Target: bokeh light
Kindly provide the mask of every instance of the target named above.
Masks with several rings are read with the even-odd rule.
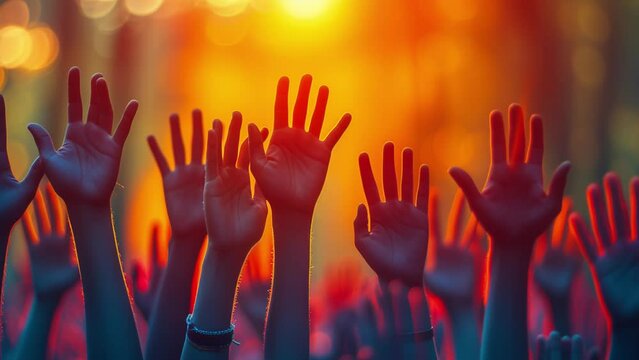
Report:
[[[250,4],[250,0],[207,0],[207,2],[210,6],[215,14],[220,16],[227,17],[237,16],[238,15],[245,11]]]
[[[139,16],[146,16],[154,13],[163,5],[163,0],[125,0],[124,3],[127,9],[131,14]]]
[[[30,17],[30,13],[29,8],[25,2],[20,0],[11,0],[3,3],[0,7],[0,27],[11,25],[21,26],[24,27],[28,25]]]
[[[30,56],[32,49],[32,40],[27,30],[23,27],[11,25],[0,29],[0,66],[2,66],[9,69],[18,67],[24,63]]]
[[[100,18],[106,15],[111,12],[114,8],[117,2],[116,0],[78,0],[82,11],[85,16],[89,18]]]
[[[281,0],[282,5],[285,10],[291,15],[298,18],[312,18],[320,15],[325,12],[328,8],[330,4],[330,0]]]
[[[32,49],[29,56],[21,65],[22,68],[33,71],[41,70],[46,68],[53,63],[57,57],[59,50],[59,43],[56,35],[49,27],[43,26],[31,28],[28,32],[31,39]]]

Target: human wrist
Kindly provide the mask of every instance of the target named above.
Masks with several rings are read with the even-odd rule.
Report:
[[[172,239],[169,243],[169,260],[174,257],[184,259],[184,258],[188,259],[197,258],[200,252],[203,243],[205,238],[205,233],[204,235],[192,234],[186,235],[177,234],[173,234]]]
[[[55,310],[59,304],[64,294],[64,290],[59,292],[45,294],[41,294],[35,293],[33,300],[33,307],[37,307],[43,310],[49,310],[55,313]]]

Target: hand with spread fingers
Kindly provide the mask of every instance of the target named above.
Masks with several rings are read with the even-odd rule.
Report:
[[[308,131],[305,128],[309,96],[312,79],[310,75],[305,75],[301,81],[299,91],[293,112],[292,127],[288,123],[288,102],[289,80],[285,76],[278,82],[275,106],[275,122],[269,146],[265,153],[258,128],[254,124],[249,125],[249,135],[251,170],[271,207],[289,209],[306,213],[312,213],[325,181],[332,150],[350,124],[351,116],[346,113],[324,140],[320,139],[328,97],[328,89],[325,85],[320,88],[316,105]]]
[[[152,225],[149,247],[149,268],[147,274],[145,275],[144,265],[139,261],[134,262],[132,271],[133,285],[133,296],[135,303],[147,322],[150,320],[153,303],[158,296],[160,285],[160,281],[166,268],[162,263],[160,257],[160,225],[156,223]],[[146,289],[143,289],[142,282],[144,275],[147,279],[147,284]]]
[[[534,267],[534,281],[547,299],[553,316],[554,327],[560,334],[565,335],[570,334],[570,299],[571,289],[580,264],[580,259],[569,249],[568,217],[572,209],[572,201],[566,197],[563,201],[562,209],[555,221],[552,230],[545,233],[539,240],[545,242],[546,247],[542,260]]]
[[[607,173],[604,179],[604,184],[608,207],[607,212],[600,186],[592,183],[587,190],[587,197],[594,236],[588,231],[582,217],[576,212],[570,218],[571,229],[579,244],[585,258],[589,264],[599,298],[606,313],[612,335],[609,359],[639,358],[639,335],[636,330],[639,326],[639,178],[633,178],[630,184],[630,198],[631,212],[629,217],[620,179],[615,173]]]
[[[86,123],[82,123],[82,103],[80,95],[80,74],[78,68],[72,68],[69,72],[68,84],[69,88],[68,123],[64,142],[58,150],[54,148],[50,135],[43,127],[37,124],[30,124],[29,129],[33,136],[47,175],[57,193],[68,203],[78,203],[94,205],[109,205],[112,192],[117,180],[123,147],[139,104],[134,99],[126,106],[119,124],[112,136],[113,118],[113,110],[106,81],[101,74],[95,74],[91,80],[91,98]]]
[[[203,210],[204,166],[202,160],[204,148],[203,121],[201,111],[196,109],[192,113],[192,138],[190,163],[186,163],[185,149],[180,126],[179,116],[175,114],[171,115],[170,120],[171,135],[175,167],[171,171],[166,158],[160,149],[157,140],[154,136],[149,136],[147,140],[162,177],[166,206],[174,238],[179,242],[186,241],[191,241],[195,243],[193,247],[199,250],[206,234],[206,229]]]
[[[204,189],[204,209],[209,239],[209,243],[203,263],[199,289],[190,322],[199,329],[210,331],[233,331],[232,319],[238,279],[247,255],[263,234],[267,213],[266,201],[257,185],[255,191],[251,191],[249,172],[248,146],[242,145],[238,155],[242,115],[234,111],[225,144],[222,140],[223,127],[220,120],[214,121],[213,129],[208,131],[208,139],[206,161],[206,177]],[[183,346],[182,359],[228,359],[230,343],[224,344],[216,352],[201,352],[188,334]],[[259,137],[268,135],[265,130]]]
[[[535,359],[540,360],[585,360],[586,358],[584,344],[581,336],[577,334],[570,336],[566,335],[562,337],[558,331],[552,331],[547,338],[540,334],[537,338],[535,353]]]
[[[34,197],[39,183],[44,171],[41,160],[39,158],[35,160],[23,181],[18,181],[14,176],[9,161],[7,147],[7,130],[6,123],[5,102],[4,97],[0,94],[0,242],[6,246],[8,242],[8,236],[13,226],[20,218]],[[4,255],[4,246],[2,249]]]
[[[401,200],[398,195],[398,186],[394,160],[394,145],[390,142],[385,144],[383,158],[383,179],[385,202],[381,202],[373,174],[368,153],[361,154],[359,160],[362,183],[370,211],[370,228],[366,206],[360,204],[354,224],[355,236],[355,245],[366,261],[383,281],[399,280],[409,286],[421,286],[428,245],[428,209],[429,175],[427,166],[423,164],[420,168],[416,203],[413,192],[413,149],[404,149],[402,157]]]
[[[72,256],[71,234],[56,194],[48,183],[43,196],[41,191],[37,191],[34,202],[34,211],[37,226],[35,228],[28,211],[24,215],[22,221],[23,228],[29,254],[34,291],[34,297],[26,324],[15,349],[15,359],[45,359],[47,352],[47,346],[54,316],[64,294],[78,282],[79,278],[78,268]]]
[[[509,144],[507,153],[503,119],[500,112],[494,110],[490,115],[491,161],[489,173],[483,191],[479,191],[470,176],[461,168],[452,168],[449,173],[464,193],[473,212],[481,225],[491,237],[490,280],[482,342],[481,357],[486,359],[501,358],[526,358],[528,354],[527,317],[527,287],[529,263],[535,241],[540,234],[545,231],[560,211],[570,163],[566,162],[559,166],[552,177],[548,193],[543,189],[542,163],[544,150],[542,120],[537,114],[530,117],[530,144],[525,155],[526,142],[523,109],[514,103],[509,109]]]
[[[491,164],[487,180],[481,193],[469,175],[462,169],[454,167],[449,170],[450,174],[458,185],[463,190],[471,208],[482,226],[491,237],[495,247],[530,251],[536,239],[550,224],[560,211],[565,186],[571,163],[564,162],[556,170],[551,180],[548,193],[543,189],[542,162],[544,149],[542,120],[540,116],[534,114],[530,119],[530,142],[527,155],[524,153],[526,144],[523,109],[518,105],[511,105],[509,109],[509,143],[507,155],[503,119],[500,112],[494,110],[490,115],[491,153]]]

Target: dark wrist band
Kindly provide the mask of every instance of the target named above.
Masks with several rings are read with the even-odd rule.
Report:
[[[198,329],[192,322],[192,314],[189,314],[186,319],[187,329],[187,339],[196,349],[203,351],[221,351],[227,349],[231,343],[240,344],[233,339],[235,327],[234,324],[230,324],[229,328],[218,331],[210,331]]]

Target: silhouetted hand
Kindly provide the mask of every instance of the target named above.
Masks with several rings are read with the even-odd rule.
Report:
[[[638,234],[639,224],[639,178],[633,178],[630,185],[630,193],[632,222],[629,218],[626,204],[624,200],[621,182],[615,173],[608,173],[604,179],[604,183],[608,206],[608,213],[606,217],[606,209],[600,188],[597,184],[591,184],[587,190],[587,197],[596,243],[579,214],[573,213],[570,218],[571,229],[577,239],[583,254],[590,265],[592,274],[595,279],[597,292],[613,328],[617,327],[634,328],[635,333],[639,322],[639,248]]]
[[[309,130],[305,131],[305,124],[312,77],[308,74],[302,78],[293,114],[292,128],[288,124],[288,97],[289,79],[283,76],[278,84],[275,108],[275,118],[274,129],[268,149],[265,154],[258,128],[254,124],[249,125],[249,137],[251,170],[264,194],[273,207],[297,210],[306,213],[311,213],[319,196],[324,183],[332,150],[350,123],[351,115],[346,113],[323,142],[320,138],[328,97],[328,88],[324,86],[320,88],[315,110],[312,117]]]
[[[534,269],[534,278],[535,282],[545,295],[552,300],[559,300],[566,301],[570,293],[571,287],[579,267],[579,258],[572,254],[567,247],[568,242],[567,225],[568,216],[572,210],[572,202],[569,198],[565,198],[563,204],[561,212],[554,222],[554,226],[551,234],[547,234],[543,237],[546,243],[546,249],[543,259]]]
[[[145,289],[142,285],[142,281],[145,274],[144,265],[138,261],[134,262],[132,271],[133,283],[133,291],[134,301],[144,317],[148,321],[152,310],[153,304],[159,290],[160,281],[165,270],[166,265],[162,264],[160,257],[160,225],[156,223],[152,226],[151,233],[151,237],[149,245],[149,262],[150,266],[146,276],[148,281]]]
[[[398,197],[398,188],[394,160],[394,145],[389,142],[384,145],[383,170],[383,178],[385,202],[381,202],[379,194],[372,171],[368,154],[364,153],[359,156],[360,171],[364,190],[370,211],[370,230],[366,205],[360,204],[354,224],[355,238],[355,245],[366,261],[382,280],[399,280],[410,286],[421,286],[424,266],[428,247],[428,206],[429,180],[428,167],[422,164],[420,171],[416,205],[413,199],[413,154],[411,149],[407,148],[402,152],[403,161],[401,191],[401,201]]]
[[[72,252],[70,239],[71,235],[60,204],[51,185],[47,183],[46,192],[46,209],[44,198],[41,192],[37,192],[34,203],[37,227],[35,230],[28,212],[24,214],[22,223],[30,259],[35,296],[42,300],[57,300],[80,279],[77,264],[71,256]]]
[[[81,203],[91,205],[109,205],[111,194],[117,179],[123,146],[128,134],[138,106],[136,101],[130,101],[123,113],[120,122],[112,137],[113,111],[106,82],[99,73],[91,78],[91,97],[86,124],[82,122],[82,103],[80,93],[80,74],[78,68],[74,67],[69,71],[68,86],[68,123],[64,143],[56,152],[48,132],[38,124],[32,124],[28,127],[34,138],[48,177],[56,191],[67,203]]]
[[[222,123],[218,119],[214,123],[213,129],[208,131],[208,137],[206,167],[206,180],[204,188],[204,205],[209,241],[213,249],[222,253],[229,251],[244,251],[244,257],[251,248],[261,237],[263,233],[268,209],[260,188],[256,185],[254,195],[251,193],[247,147],[243,145],[238,161],[238,149],[242,118],[240,112],[234,112],[230,124],[223,155],[222,154]]]
[[[32,164],[24,180],[20,183],[13,175],[9,161],[7,149],[7,133],[5,107],[4,97],[0,94],[0,236],[8,236],[13,224],[18,221],[33,198],[44,171],[42,164],[39,158]],[[3,242],[8,239],[0,239]]]
[[[461,229],[465,199],[462,193],[458,191],[453,202],[448,219],[448,228],[446,238],[442,237],[439,229],[438,208],[439,199],[436,192],[431,192],[430,200],[429,213],[430,239],[435,241],[435,268],[425,274],[424,278],[427,290],[444,301],[448,305],[472,305],[475,291],[477,261],[470,248],[473,243],[479,240],[480,235],[476,218],[472,214],[467,223],[465,231]]]
[[[202,112],[196,109],[192,112],[193,133],[192,138],[190,163],[186,164],[185,155],[185,150],[180,127],[178,114],[171,115],[170,122],[175,168],[171,171],[164,155],[160,149],[155,136],[149,136],[147,140],[162,176],[166,206],[174,237],[179,241],[183,238],[197,240],[201,244],[206,233],[203,204],[204,168],[202,161],[204,142]]]
[[[536,360],[586,360],[583,341],[580,335],[566,336],[561,337],[560,333],[556,331],[551,332],[547,338],[540,334],[537,339],[536,350]]]
[[[549,225],[559,212],[570,164],[566,161],[558,167],[551,180],[548,195],[543,188],[542,166],[543,150],[543,131],[541,118],[537,115],[530,116],[530,142],[527,155],[524,162],[525,136],[523,111],[519,105],[511,105],[509,109],[510,136],[507,159],[503,119],[500,112],[495,111],[490,114],[491,136],[491,164],[488,177],[483,190],[479,191],[471,178],[464,170],[455,167],[450,169],[450,174],[465,194],[471,208],[482,226],[492,237],[495,247],[524,249],[530,251],[536,239]]]

